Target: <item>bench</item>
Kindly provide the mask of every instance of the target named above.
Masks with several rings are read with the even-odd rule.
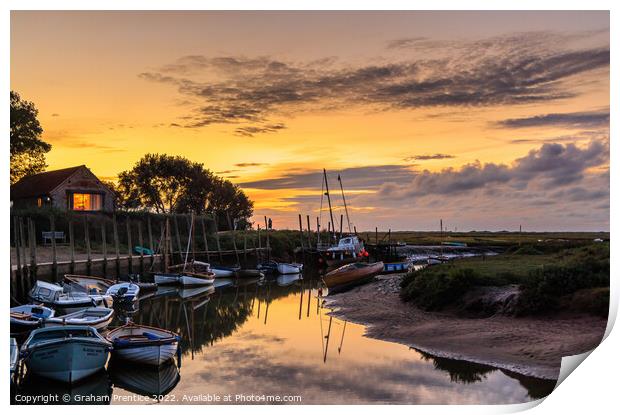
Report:
[[[46,241],[52,242],[52,240],[64,242],[66,241],[65,237],[65,233],[61,231],[57,231],[53,232],[49,231],[46,231],[42,232],[42,239],[44,246],[46,243]]]

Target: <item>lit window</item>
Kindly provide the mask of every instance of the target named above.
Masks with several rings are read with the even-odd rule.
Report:
[[[94,211],[102,209],[102,197],[100,194],[82,193],[73,193],[73,210],[86,211]]]
[[[38,207],[42,207],[42,198],[38,197],[40,198],[37,198],[37,205]]]

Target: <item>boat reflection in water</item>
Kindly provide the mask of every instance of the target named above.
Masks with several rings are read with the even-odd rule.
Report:
[[[171,361],[158,367],[133,364],[124,361],[113,359],[110,363],[109,370],[114,387],[118,387],[130,392],[157,400],[171,392],[179,382],[180,378],[180,373],[175,363]]]
[[[129,318],[135,323],[169,330],[179,335],[182,354],[180,367],[170,363],[159,368],[136,367],[125,362],[110,362],[107,371],[114,384],[114,395],[138,394],[163,403],[171,403],[163,397],[190,395],[213,394],[300,395],[302,404],[341,404],[390,403],[413,404],[470,403],[483,404],[524,402],[544,396],[553,389],[554,382],[517,375],[489,366],[435,357],[398,344],[366,337],[364,327],[331,315],[318,294],[319,278],[306,269],[303,277],[294,275],[283,278],[230,279],[218,278],[215,285],[191,288],[161,287],[151,295],[140,298],[139,312],[127,315],[117,314],[117,320],[110,327],[120,326]],[[79,388],[95,384],[99,394],[111,394],[111,387],[99,373],[74,387]],[[68,387],[37,380],[33,386],[31,380],[24,383],[30,392],[44,394],[55,388]]]
[[[13,404],[47,404],[109,404],[113,393],[112,384],[106,371],[102,370],[77,383],[70,384],[47,379],[33,374],[29,374],[22,379],[17,390],[17,397],[13,397]],[[59,400],[54,402],[48,400],[51,395],[56,395]]]

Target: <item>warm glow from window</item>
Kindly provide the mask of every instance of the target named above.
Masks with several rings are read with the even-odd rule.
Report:
[[[73,210],[86,211],[102,210],[102,196],[99,194],[92,194],[84,193],[86,194],[77,193],[73,193]]]
[[[42,207],[42,198],[38,197],[40,198],[37,198],[37,205],[38,207]]]

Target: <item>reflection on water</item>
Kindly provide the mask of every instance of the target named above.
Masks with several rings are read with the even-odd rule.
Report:
[[[181,336],[182,357],[179,368],[173,363],[157,369],[130,365],[125,362],[110,361],[108,369],[68,392],[72,393],[79,388],[87,388],[97,394],[114,394],[113,403],[133,394],[158,397],[152,402],[171,403],[184,403],[183,397],[203,395],[232,395],[234,400],[235,395],[300,395],[302,403],[400,403],[404,404],[459,403],[514,403],[540,398],[551,392],[555,383],[515,374],[489,366],[436,357],[398,344],[366,338],[362,326],[331,317],[316,296],[316,280],[294,276],[264,281],[250,280],[218,280],[216,286],[187,289],[160,287],[158,291],[142,298],[135,313],[119,314],[119,324],[129,317],[138,323],[172,330]],[[27,376],[19,388],[20,393],[44,393],[63,386]]]

